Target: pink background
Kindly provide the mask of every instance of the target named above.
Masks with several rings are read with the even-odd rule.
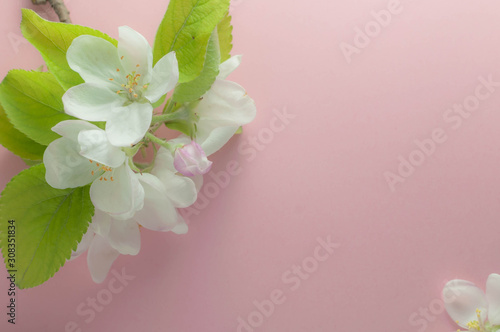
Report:
[[[232,159],[239,163],[242,171],[222,190],[209,176],[213,197],[199,215],[190,216],[190,231],[186,236],[142,231],[142,249],[138,256],[121,256],[112,268],[136,277],[88,324],[76,310],[87,298],[106,293],[111,275],[104,284],[93,284],[84,257],[69,263],[44,285],[19,292],[16,327],[6,323],[7,279],[0,278],[0,326],[2,331],[63,331],[70,320],[84,331],[238,331],[238,317],[254,319],[255,331],[270,332],[393,331],[397,332],[450,331],[457,328],[442,309],[439,295],[446,280],[459,278],[473,281],[483,288],[488,274],[500,271],[500,214],[499,193],[500,91],[495,91],[455,130],[443,117],[449,108],[474,94],[480,76],[500,81],[500,3],[492,0],[462,1],[401,0],[398,14],[348,63],[339,46],[342,42],[353,44],[356,26],[362,28],[374,18],[369,13],[387,8],[389,0],[319,0],[311,2],[292,0],[241,0],[233,2],[234,54],[244,54],[244,64],[230,78],[244,86],[259,106],[256,120],[214,157],[214,173],[221,172]],[[152,42],[168,1],[98,0],[68,1],[74,23],[95,27],[117,38],[117,26],[129,25],[142,33]],[[12,68],[34,69],[43,62],[31,45],[19,40],[20,7],[34,8],[29,0],[2,2],[0,26],[1,78]],[[399,155],[406,159],[418,149],[413,141],[430,138],[435,128],[442,128],[448,138],[392,192],[383,173],[397,172]],[[317,238],[328,238],[341,245],[293,290],[284,275],[290,277],[293,265],[313,264]],[[21,160],[2,148],[0,188],[25,166]],[[253,301],[266,302],[274,289],[282,290],[282,301],[267,318],[257,313]],[[269,134],[276,128],[275,112],[285,111],[296,116],[270,138]],[[261,152],[249,147],[251,137],[257,138]],[[43,6],[36,9],[46,17],[49,9]]]

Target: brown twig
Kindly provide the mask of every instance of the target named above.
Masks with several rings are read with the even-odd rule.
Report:
[[[40,5],[49,2],[52,7],[57,15],[58,15],[60,22],[67,23],[72,23],[69,14],[70,14],[65,4],[64,5],[64,0],[32,0],[32,3],[36,5]]]

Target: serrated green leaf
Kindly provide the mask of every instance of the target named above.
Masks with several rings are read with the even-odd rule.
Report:
[[[14,127],[26,135],[31,139],[42,145],[47,145],[55,139],[61,137],[50,129],[61,121],[75,118],[64,113],[64,108],[62,98],[64,91],[52,74],[47,72],[30,72],[22,70],[11,70],[0,85],[0,101]]]
[[[230,54],[233,46],[232,43],[233,36],[232,35],[233,27],[231,24],[231,17],[228,12],[226,15],[218,25],[217,27],[218,31],[220,50],[221,59],[221,63],[229,59],[231,56]]]
[[[50,187],[45,180],[45,166],[41,164],[23,171],[12,179],[5,188],[0,199],[0,245],[6,266],[8,270],[16,270],[16,283],[19,288],[27,288],[34,287],[43,283],[53,276],[70,257],[72,251],[76,249],[88,227],[94,213],[94,208],[90,200],[89,187],[74,188],[61,190]],[[14,266],[10,266],[9,255],[9,244],[15,243],[15,257]],[[9,221],[13,219],[15,227],[15,237],[9,237]]]
[[[23,160],[27,166],[34,166],[42,163],[44,161],[42,160],[35,160],[23,159]]]
[[[156,35],[153,54],[155,63],[160,60],[163,56],[172,51],[175,51],[179,64],[180,77],[178,82],[182,83],[190,81],[196,78],[203,70],[208,42],[213,31],[219,22],[223,19],[229,8],[229,0],[171,0],[166,13],[160,25]]]
[[[62,23],[51,22],[44,19],[37,15],[34,11],[27,9],[22,9],[22,16],[21,29],[24,36],[28,41],[38,49],[46,63],[49,71],[53,73],[63,88],[67,89],[73,86],[83,83],[83,81],[79,74],[72,70],[69,66],[66,57],[67,50],[75,38],[81,35],[90,35],[102,38],[112,43],[116,46],[118,41],[101,32],[87,27],[77,25]]]
[[[214,30],[209,41],[206,53],[205,61],[203,69],[199,76],[193,80],[188,82],[179,84],[176,88],[172,98],[174,102],[184,103],[197,100],[207,92],[215,81],[219,73],[220,55],[220,51],[219,47],[217,29]]]
[[[30,139],[24,134],[15,128],[10,122],[2,106],[0,104],[0,144],[13,153],[21,157],[21,158],[31,160],[31,161],[42,160],[45,146],[41,145]]]

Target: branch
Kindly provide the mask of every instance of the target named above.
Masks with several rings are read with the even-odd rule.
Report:
[[[36,5],[40,5],[49,2],[52,7],[57,15],[58,15],[60,22],[67,23],[71,24],[72,23],[69,15],[70,14],[65,4],[64,5],[64,0],[32,0],[32,3]]]

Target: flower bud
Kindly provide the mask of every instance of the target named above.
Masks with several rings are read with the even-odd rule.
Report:
[[[174,166],[178,172],[186,176],[190,176],[199,175],[205,174],[211,170],[212,162],[208,160],[206,155],[201,146],[194,141],[189,144],[185,144],[182,148],[177,148],[175,152],[174,161]]]

